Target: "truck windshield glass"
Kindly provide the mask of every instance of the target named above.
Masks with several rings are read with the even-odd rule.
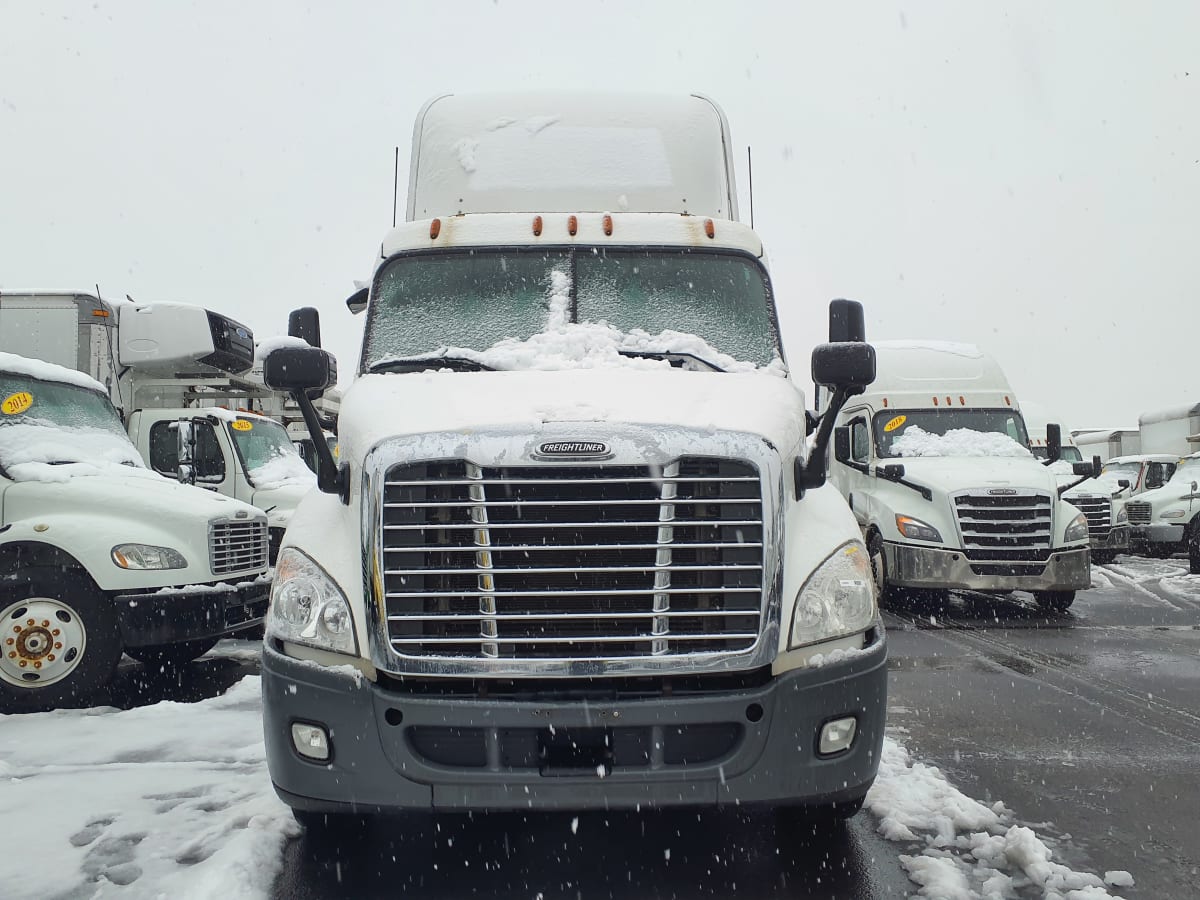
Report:
[[[1082,461],[1082,456],[1081,452],[1077,447],[1071,446],[1062,446],[1060,459],[1069,462],[1078,462]],[[1040,459],[1048,459],[1048,448],[1043,445],[1039,445],[1032,448],[1033,455]]]
[[[10,373],[0,373],[0,467],[29,462],[56,464],[78,462],[114,462],[140,466],[140,459],[125,432],[115,410],[103,394],[81,387]]]
[[[274,487],[282,483],[312,480],[312,473],[300,456],[285,428],[277,422],[264,419],[240,418],[228,423],[229,431],[246,472],[247,477],[253,486],[260,488]]]
[[[1170,483],[1187,485],[1194,481],[1200,481],[1200,457],[1189,457],[1181,460],[1169,480]]]
[[[623,334],[639,328],[653,336],[669,330],[692,333],[720,352],[741,361],[764,367],[780,356],[767,276],[755,260],[738,255],[687,251],[644,251],[583,248],[533,252],[510,250],[397,257],[380,270],[365,332],[363,371],[384,360],[426,355],[447,347],[483,351],[504,339],[524,340],[536,334],[576,324],[605,322]],[[654,350],[652,342],[640,350]]]
[[[893,442],[911,428],[916,427],[931,435],[944,435],[950,431],[964,429],[981,433],[1005,435],[1020,445],[1028,447],[1029,443],[1025,425],[1020,413],[1011,410],[997,409],[961,409],[887,410],[877,413],[874,418],[875,439],[879,456],[884,458],[898,456],[892,450]]]

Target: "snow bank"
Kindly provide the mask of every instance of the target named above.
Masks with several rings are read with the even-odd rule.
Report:
[[[950,900],[1000,900],[1031,895],[1031,888],[1047,900],[1098,900],[1117,896],[1109,893],[1104,882],[1117,886],[1132,885],[1132,876],[1121,870],[1107,872],[1104,880],[1093,874],[1075,871],[1053,859],[1053,851],[1029,827],[1013,824],[1013,816],[1001,801],[986,806],[964,795],[950,783],[937,768],[913,761],[904,747],[888,736],[884,741],[878,776],[866,799],[866,807],[880,819],[879,832],[889,840],[916,843],[922,852],[899,856],[912,881],[921,885],[920,896]]]
[[[5,352],[0,352],[0,371],[31,377],[46,381],[54,381],[103,392],[107,397],[107,390],[102,384],[84,373],[58,365]]]
[[[56,896],[240,898],[267,898],[281,863],[283,845],[300,830],[285,806],[275,796],[266,767],[262,738],[260,678],[248,676],[221,697],[190,704],[167,702],[128,711],[100,708],[0,717],[0,747],[5,783],[0,793],[0,820],[20,823],[20,843],[0,855],[0,894],[15,899]]]
[[[135,448],[124,434],[97,428],[44,425],[23,423],[0,425],[0,461],[13,479],[19,481],[68,482],[72,477],[114,474],[160,478],[157,474],[146,469]]]
[[[943,435],[932,434],[913,424],[891,443],[891,450],[895,455],[907,457],[999,457],[1032,458],[1032,453],[1025,447],[1006,435],[993,432],[979,432],[969,429],[951,429]]]

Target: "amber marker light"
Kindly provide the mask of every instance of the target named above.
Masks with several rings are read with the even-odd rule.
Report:
[[[704,228],[706,235],[709,239],[715,238],[715,225],[712,219],[706,219]]]
[[[534,236],[537,237],[541,235],[543,227],[543,219],[541,215],[534,216],[532,230]]]
[[[578,226],[578,219],[576,215],[570,215],[568,219],[568,231],[571,236],[575,236],[577,234]]]
[[[430,224],[430,238],[435,239],[439,236],[441,225],[440,219],[434,218]]]
[[[603,228],[605,236],[611,236],[613,232],[613,220],[611,215],[607,214],[603,216]]]

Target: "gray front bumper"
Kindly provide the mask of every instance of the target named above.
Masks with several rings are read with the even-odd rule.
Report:
[[[1039,562],[1013,562],[1006,572],[987,571],[995,564],[968,560],[961,551],[949,550],[885,542],[884,548],[889,582],[901,587],[936,589],[993,590],[1082,590],[1091,586],[1089,548],[1059,551],[1051,554],[1040,574],[1021,574],[1029,569],[1041,566]],[[976,572],[972,566],[985,569],[985,573]]]
[[[1092,536],[1090,545],[1092,550],[1100,550],[1117,551],[1126,550],[1130,547],[1131,539],[1131,527],[1126,525],[1112,527],[1109,534],[1102,538]]]
[[[1159,543],[1182,544],[1185,539],[1185,524],[1178,524],[1157,523],[1149,525],[1134,526],[1132,530],[1132,540],[1141,543]]]
[[[752,687],[609,700],[511,699],[447,693],[392,690],[284,656],[268,644],[261,658],[266,758],[277,793],[291,807],[319,811],[385,812],[412,809],[631,809],[673,806],[713,806],[752,803],[792,804],[841,802],[863,796],[878,770],[886,707],[886,645],[881,631],[870,650],[840,662],[789,672]],[[650,757],[641,765],[615,766],[602,773],[577,769],[554,771],[513,761],[504,744],[534,734],[544,741],[575,729],[641,736]],[[697,763],[664,759],[661,746],[686,729],[732,728],[739,736],[720,757]],[[326,726],[333,752],[330,763],[315,763],[299,756],[289,734],[295,721]],[[817,735],[827,720],[853,715],[859,729],[849,750],[827,759],[817,755]],[[477,738],[487,749],[485,758],[458,765],[431,761],[421,742],[426,733],[438,733],[448,754]],[[604,686],[601,680],[579,680],[573,687],[596,691]]]

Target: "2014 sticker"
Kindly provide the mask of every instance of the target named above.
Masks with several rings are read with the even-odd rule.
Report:
[[[249,420],[241,419],[237,419],[231,423],[231,427],[235,430],[240,431],[249,431],[253,429],[253,424]]]
[[[897,415],[887,422],[884,427],[885,432],[889,433],[901,427],[907,420],[907,415]]]
[[[18,392],[8,396],[0,404],[0,410],[5,415],[16,415],[25,412],[33,405],[34,401],[33,395],[28,392]]]

